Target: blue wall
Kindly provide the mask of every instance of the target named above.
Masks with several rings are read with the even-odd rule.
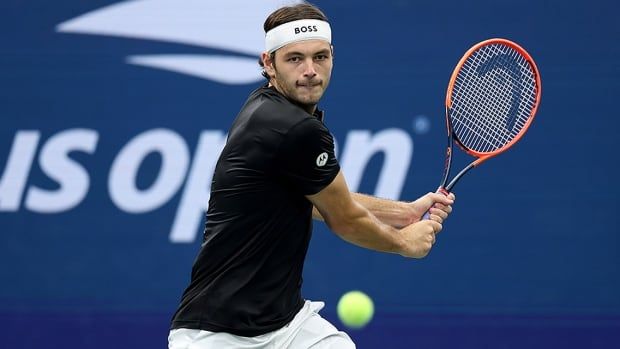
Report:
[[[350,332],[361,348],[524,348],[609,348],[620,341],[619,191],[611,180],[617,169],[618,126],[617,96],[620,91],[620,27],[617,23],[618,4],[611,1],[469,1],[416,2],[403,0],[379,1],[316,1],[331,19],[334,32],[335,64],[332,83],[322,103],[329,126],[337,140],[340,160],[354,190],[411,201],[436,187],[442,170],[445,135],[442,104],[449,75],[463,52],[476,42],[492,37],[505,37],[522,44],[535,58],[542,75],[543,94],[536,120],[525,138],[505,155],[484,164],[459,183],[455,208],[430,256],[419,261],[363,250],[344,242],[317,223],[305,269],[304,296],[328,302],[323,314],[341,327],[335,316],[336,301],[346,290],[362,289],[374,298],[377,311],[374,321],[365,329]],[[7,348],[165,348],[168,321],[189,278],[190,267],[199,245],[204,207],[213,164],[228,126],[250,90],[261,84],[255,58],[260,51],[262,20],[280,1],[78,1],[65,0],[50,2],[5,1],[0,7],[0,333]],[[465,156],[454,159],[457,166],[467,163]]]

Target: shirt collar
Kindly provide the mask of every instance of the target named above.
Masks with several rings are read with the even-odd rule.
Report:
[[[314,113],[313,116],[315,116],[319,121],[323,122],[324,118],[324,116],[325,112],[323,110],[319,110],[317,105],[317,108]]]
[[[312,115],[312,116],[316,117],[319,121],[323,122],[325,113],[324,110],[320,110],[317,104],[317,107]],[[273,86],[269,86],[269,83],[267,83],[262,87],[268,89],[280,95],[293,104],[297,105],[298,104],[289,99],[283,95]]]

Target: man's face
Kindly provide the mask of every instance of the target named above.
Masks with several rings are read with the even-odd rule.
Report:
[[[331,45],[324,40],[308,40],[286,45],[275,52],[275,66],[267,54],[263,54],[263,59],[265,63],[265,70],[272,78],[271,83],[285,96],[307,107],[313,111],[329,84],[333,63]]]

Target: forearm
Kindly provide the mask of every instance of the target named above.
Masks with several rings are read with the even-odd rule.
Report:
[[[398,228],[403,227],[412,223],[409,217],[411,216],[410,207],[403,202],[381,198],[359,193],[351,193],[354,200],[363,206],[368,210],[383,223]]]
[[[401,203],[394,201],[379,199],[359,194],[351,194],[348,189],[343,175],[339,172],[330,184],[317,193],[306,196],[315,208],[315,215],[323,219],[332,231],[347,241],[362,247],[379,251],[395,253],[408,257],[421,258],[427,255],[435,240],[435,234],[441,230],[441,216],[435,220],[431,219],[419,221],[421,215],[433,205],[433,201],[441,201],[445,204],[450,204],[449,199],[442,194],[430,193],[411,203]],[[401,210],[406,213],[407,209],[402,207],[401,204],[407,207],[413,206],[409,215],[405,214],[405,219],[400,218]],[[401,229],[393,226],[407,225]],[[372,210],[377,213],[380,218],[374,215]],[[412,222],[403,222],[408,219]]]
[[[412,223],[409,217],[411,217],[411,207],[402,202],[374,197],[369,195],[357,193],[350,193],[353,200],[372,213],[377,219],[383,223],[393,227],[400,228]],[[313,208],[313,218],[320,220],[324,220],[317,209]]]
[[[441,230],[441,224],[431,219],[411,224],[399,229],[384,223],[363,205],[354,199],[358,199],[377,211],[385,219],[396,225],[399,219],[394,219],[394,212],[398,212],[398,203],[387,200],[377,199],[361,195],[352,196],[347,187],[342,173],[338,173],[332,182],[320,192],[306,196],[315,207],[317,211],[332,231],[348,242],[362,247],[379,251],[395,253],[408,257],[421,258],[427,254],[435,240],[435,234]],[[426,205],[417,211],[424,212],[431,206]],[[441,196],[444,200],[448,200],[441,194],[431,194],[431,195]]]
[[[356,202],[357,207],[355,213],[347,215],[350,218],[345,221],[341,221],[336,225],[328,223],[330,229],[343,239],[351,243],[365,248],[383,252],[400,253],[402,250],[403,241],[402,234],[395,228],[382,222],[361,204]]]

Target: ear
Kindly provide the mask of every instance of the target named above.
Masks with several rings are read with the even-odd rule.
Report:
[[[268,52],[264,52],[261,54],[261,58],[263,63],[263,67],[265,71],[270,77],[270,78],[274,78],[276,74],[276,72],[274,66],[275,61],[274,63],[275,55],[273,60],[272,57]]]

